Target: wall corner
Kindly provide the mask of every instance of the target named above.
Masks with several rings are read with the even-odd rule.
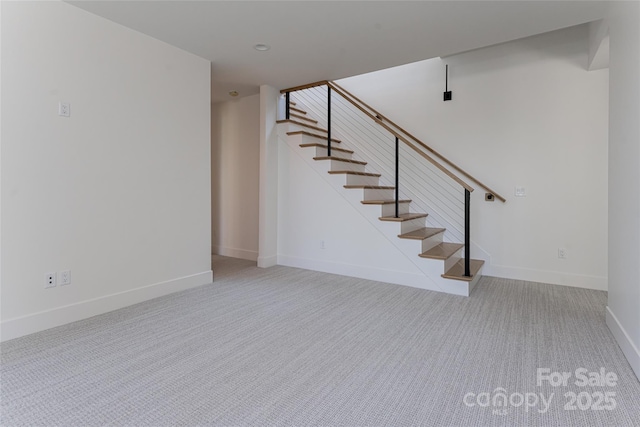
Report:
[[[277,264],[277,227],[278,205],[278,146],[276,122],[277,118],[279,91],[273,87],[263,84],[260,88],[260,152],[259,193],[259,234],[258,267],[267,267]]]

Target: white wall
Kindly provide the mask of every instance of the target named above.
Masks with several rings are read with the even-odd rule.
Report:
[[[278,246],[278,140],[276,120],[278,119],[278,105],[279,91],[273,87],[268,85],[260,85],[260,149],[259,172],[260,176],[259,193],[259,254],[257,262],[258,267],[269,267],[277,264]]]
[[[214,104],[212,110],[212,246],[213,253],[257,261],[258,253],[259,159],[260,151],[259,146],[260,94]]]
[[[2,339],[7,339],[94,315],[174,291],[211,282],[210,245],[210,62],[62,2],[2,2],[2,198],[1,273]],[[44,290],[44,273],[71,270],[72,285]],[[71,116],[67,118],[57,116],[58,101],[71,103]]]
[[[341,80],[340,84],[456,163],[509,200],[505,204],[484,202],[482,189],[476,190],[472,207],[473,221],[472,240],[491,256],[482,274],[519,279],[599,289],[607,289],[607,182],[608,70],[586,71],[588,55],[588,28],[581,26],[482,49],[446,58],[429,60]],[[443,102],[445,62],[449,65],[453,101]],[[514,198],[515,186],[525,186],[527,196],[522,198]],[[558,259],[558,247],[567,249],[567,259]]]
[[[609,152],[609,284],[607,322],[639,379],[640,377],[640,188],[640,94],[640,7],[640,2],[613,2],[610,7],[609,25],[610,43],[610,111]]]

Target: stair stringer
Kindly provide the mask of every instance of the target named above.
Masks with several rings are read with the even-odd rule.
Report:
[[[334,198],[333,203],[339,203],[337,199],[341,198],[357,213],[360,219],[351,215],[349,220],[362,222],[363,218],[369,225],[372,233],[376,233],[387,242],[385,250],[401,254],[404,259],[403,270],[410,275],[406,278],[392,277],[384,279],[376,275],[375,279],[400,284],[458,295],[468,296],[482,274],[477,274],[471,282],[441,278],[444,271],[444,261],[422,258],[417,255],[421,252],[421,242],[397,238],[400,231],[400,223],[380,221],[380,206],[365,205],[361,203],[363,190],[345,189],[345,176],[329,174],[330,161],[314,161],[315,150],[308,148],[300,148],[300,144],[307,142],[302,135],[289,136],[285,133],[291,128],[288,124],[279,124],[278,129],[280,158],[279,159],[279,185],[286,186],[285,182],[290,182],[298,177],[292,176],[290,167],[301,161],[322,181],[330,187],[340,198]],[[335,270],[334,266],[327,265],[325,270],[309,264],[319,264],[315,261],[302,262],[282,253],[277,260],[279,264],[301,267],[341,274],[363,277],[363,272],[352,274],[344,269]],[[285,203],[281,206],[279,202],[279,211],[284,212],[290,204]],[[287,192],[282,186],[279,191],[284,198]],[[308,191],[324,191],[317,187]],[[283,227],[291,219],[283,220]],[[330,206],[331,211],[336,210],[335,206]],[[280,253],[280,230],[279,233],[279,255]],[[316,179],[314,184],[321,186]],[[421,280],[416,280],[418,276],[422,276]],[[407,260],[412,267],[407,267]],[[371,272],[377,269],[373,266]]]

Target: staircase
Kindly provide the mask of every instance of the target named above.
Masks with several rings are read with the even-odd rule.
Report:
[[[289,119],[278,121],[280,133],[292,149],[303,150],[315,162],[319,162],[326,166],[326,174],[342,178],[342,192],[357,192],[362,209],[378,209],[377,218],[382,229],[387,224],[393,227],[399,247],[410,245],[414,264],[426,272],[433,272],[433,263],[438,263],[440,267],[439,283],[446,282],[437,289],[449,293],[468,296],[480,277],[484,260],[470,259],[470,275],[466,277],[464,261],[461,254],[465,244],[444,241],[445,228],[428,227],[428,213],[412,212],[412,200],[406,199],[398,200],[396,213],[395,187],[380,185],[381,174],[368,171],[366,162],[355,159],[355,152],[343,147],[342,141],[336,138],[331,138],[330,156],[327,144],[328,130],[321,127],[301,106],[290,100],[290,110]]]

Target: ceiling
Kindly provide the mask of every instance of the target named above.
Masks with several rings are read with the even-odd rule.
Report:
[[[67,1],[76,6],[210,60],[212,64],[212,102],[230,99],[228,92],[235,89],[242,96],[258,93],[260,84],[268,84],[280,89],[322,80],[333,80],[439,56],[445,56],[600,19],[604,16],[605,2],[595,1],[188,1],[131,1],[114,0],[110,1]],[[259,42],[272,46],[269,51],[259,52],[252,47]]]

